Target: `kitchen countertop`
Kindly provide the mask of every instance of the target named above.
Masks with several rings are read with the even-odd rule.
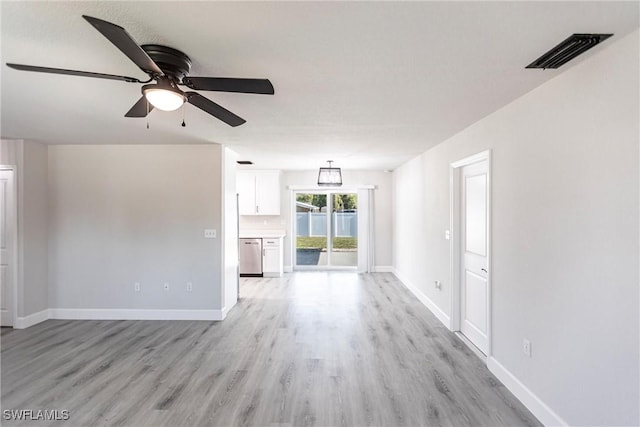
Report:
[[[285,230],[239,230],[239,238],[283,238],[286,234]]]

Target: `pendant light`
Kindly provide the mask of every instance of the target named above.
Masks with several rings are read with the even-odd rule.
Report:
[[[328,160],[329,167],[320,167],[319,170],[317,185],[321,186],[342,186],[342,180],[341,169],[332,167],[333,160]]]

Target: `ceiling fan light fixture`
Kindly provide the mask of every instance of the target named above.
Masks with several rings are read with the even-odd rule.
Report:
[[[342,186],[342,180],[341,169],[332,167],[333,161],[329,160],[328,159],[329,167],[320,167],[319,170],[317,185],[321,186]]]
[[[146,85],[142,87],[142,92],[146,99],[157,109],[165,111],[172,111],[176,110],[182,106],[186,100],[184,95],[180,90],[165,86],[159,85]]]

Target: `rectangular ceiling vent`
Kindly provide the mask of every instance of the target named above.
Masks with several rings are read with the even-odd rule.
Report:
[[[556,69],[603,41],[612,36],[614,34],[573,34],[562,42],[553,48],[525,68]]]

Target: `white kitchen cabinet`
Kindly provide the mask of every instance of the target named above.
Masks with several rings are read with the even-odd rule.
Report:
[[[263,277],[281,277],[283,273],[283,251],[282,238],[263,238]]]
[[[280,171],[266,171],[264,172],[256,172],[256,209],[258,215],[280,215],[280,204],[281,200],[280,193]]]
[[[280,215],[280,171],[238,171],[237,176],[237,189],[239,196],[239,215]]]
[[[238,194],[238,207],[240,215],[255,215],[256,208],[255,203],[255,174],[243,172],[238,171],[236,179],[236,187]]]

